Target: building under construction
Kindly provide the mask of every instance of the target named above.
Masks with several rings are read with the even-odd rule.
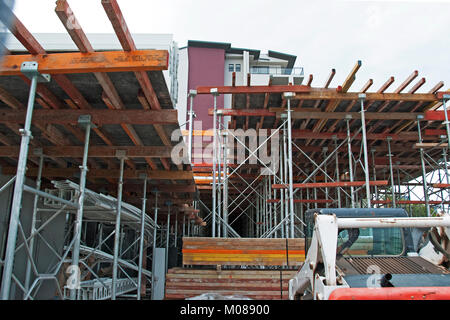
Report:
[[[6,47],[0,69],[0,242],[1,299],[61,299],[84,300],[127,299],[186,299],[206,293],[243,296],[255,299],[288,299],[288,283],[305,261],[305,213],[311,208],[404,208],[410,216],[433,216],[448,212],[450,203],[447,154],[450,148],[450,129],[446,107],[450,91],[444,91],[442,82],[430,84],[427,93],[415,93],[429,84],[414,71],[407,79],[396,80],[392,76],[380,87],[373,88],[371,79],[361,88],[351,87],[363,62],[357,61],[342,84],[330,87],[336,71],[332,70],[323,87],[312,87],[313,76],[305,77],[293,67],[294,57],[270,51],[268,57],[285,61],[275,73],[257,66],[255,73],[243,65],[229,67],[230,83],[221,85],[202,77],[183,87],[186,123],[181,123],[174,97],[179,88],[173,83],[168,87],[163,71],[170,70],[174,57],[168,50],[138,49],[116,0],[101,0],[122,50],[95,50],[66,1],[57,0],[55,12],[78,50],[46,50],[13,13],[9,31],[28,52],[19,52]],[[259,59],[260,51],[232,48],[226,44],[195,41],[187,46],[240,54],[252,62]],[[199,129],[194,126],[199,113],[212,124]],[[254,80],[262,73],[268,74],[266,83]],[[8,10],[0,10],[0,19],[6,23]]]

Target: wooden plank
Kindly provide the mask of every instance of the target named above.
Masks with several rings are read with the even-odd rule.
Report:
[[[427,148],[437,148],[435,147],[442,148],[448,148],[448,144],[446,143],[417,143],[413,145],[414,149]]]
[[[396,203],[399,204],[426,204],[426,201],[416,200],[397,200]],[[446,204],[450,204],[450,201],[428,201],[429,204],[433,205]],[[373,200],[373,203],[376,204],[389,204],[393,202],[390,200]]]
[[[431,185],[435,188],[450,188],[450,184],[438,183],[436,183]]]
[[[424,120],[431,121],[445,121],[445,115],[444,111],[426,111]],[[448,110],[447,113],[448,118],[450,118],[450,113]]]
[[[119,72],[142,71],[159,71],[168,69],[168,52],[165,50],[138,50],[129,52],[117,51],[93,52],[83,53],[79,52],[71,53],[61,53],[30,55],[8,55],[3,57],[0,63],[0,75],[21,75],[20,67],[23,62],[30,61],[34,61],[38,63],[38,69],[40,73],[47,74],[68,74],[79,73],[102,72]]]
[[[124,51],[131,51],[136,50],[136,46],[120,8],[116,0],[102,0],[102,4],[107,15],[119,40]],[[151,108],[157,110],[161,109],[159,101],[148,76],[146,72],[138,71],[135,75],[149,104]]]
[[[101,110],[97,109],[81,110],[64,110],[64,113],[59,110],[48,110],[41,109],[33,111],[33,123],[39,123],[46,124],[50,123],[57,124],[78,124],[78,118],[83,115],[91,115],[92,122],[98,125],[111,124],[139,124],[143,125],[150,124],[178,124],[177,114],[177,110]],[[0,110],[0,123],[24,123],[26,114],[26,111],[18,111]]]
[[[441,91],[436,93],[438,99],[443,99],[444,97],[444,95],[450,95],[450,91]],[[441,88],[443,86],[443,82],[442,84]]]
[[[192,172],[188,171],[175,171],[153,170],[144,170],[124,169],[124,179],[139,179],[141,174],[146,173],[149,179],[160,180],[193,180]],[[79,174],[80,170],[79,168],[51,168],[47,167],[43,169],[43,177],[59,177],[68,178]],[[119,170],[101,169],[90,169],[88,173],[88,178],[119,178]],[[2,173],[10,175],[15,174],[17,168],[13,167],[2,167]],[[37,177],[37,168],[28,168],[26,175],[32,177]]]
[[[217,88],[219,94],[240,94],[244,93],[247,94],[270,93],[281,93],[288,92],[301,93],[305,93],[310,92],[310,87],[303,85],[272,85],[268,86],[203,86],[197,87],[197,94],[211,94],[210,89]]]
[[[90,43],[66,0],[58,0],[55,11],[71,37],[81,52],[94,52],[92,45]],[[126,109],[114,85],[109,77],[107,73],[94,73],[94,75],[103,89],[102,98],[109,109]],[[135,145],[143,146],[143,144],[136,132],[130,125],[122,124],[121,125]],[[152,169],[156,170],[157,168],[156,164],[146,156],[145,160]],[[168,169],[167,160],[163,158],[159,159],[167,170]],[[149,104],[147,102],[144,96],[145,104]],[[144,109],[146,109],[144,105],[143,103]]]
[[[331,139],[335,136],[339,139],[347,139],[347,133],[343,132],[314,132],[310,130],[292,129],[292,137],[295,139]],[[394,140],[399,140],[417,141],[417,132],[407,132],[403,133],[394,134],[386,133],[368,133],[365,137],[369,140],[386,140],[387,137],[391,137],[393,141]],[[351,135],[353,140],[362,140],[362,133],[357,135]]]
[[[287,248],[286,245],[286,239],[262,239],[208,238],[183,238],[183,264],[188,265],[215,265],[219,264],[226,265],[289,265],[299,265],[305,260],[304,239],[289,239]]]
[[[280,293],[275,294],[269,291],[250,291],[244,290],[240,291],[228,290],[214,290],[214,292],[223,296],[238,295],[247,297],[258,300],[271,299],[280,299]],[[175,290],[171,289],[166,291],[165,296],[166,294],[166,299],[184,299],[188,297],[191,297],[199,295],[203,293],[202,291],[193,289],[189,290],[188,289],[184,290]],[[283,291],[283,298],[286,299],[288,295],[288,291]]]
[[[305,100],[336,100],[340,101],[347,100],[358,100],[360,92],[350,92],[346,93],[342,92],[337,92],[336,89],[326,89],[316,88],[307,93],[297,93],[294,99]],[[380,101],[420,101],[435,102],[439,100],[435,94],[423,93],[380,93],[366,92],[366,101],[371,101],[375,100]]]
[[[107,158],[117,158],[116,153],[117,150],[125,151],[127,158],[140,158],[145,157],[156,158],[165,157],[170,158],[171,154],[171,148],[163,146],[164,147],[156,146],[90,146],[88,154],[89,157]],[[44,155],[51,157],[60,158],[60,157],[81,158],[83,155],[83,147],[77,146],[44,146],[42,149]],[[9,146],[5,147],[0,147],[0,157],[17,157],[20,150],[20,146]],[[29,157],[34,157],[33,149],[31,149],[29,153]]]
[[[320,204],[327,203],[333,203],[333,200],[329,199],[328,200],[326,199],[294,199],[294,203],[316,203]],[[280,202],[280,199],[267,199],[266,202],[269,203],[276,203]],[[287,199],[286,201],[288,201]]]
[[[196,193],[196,188],[195,184],[185,184],[169,185],[159,184],[157,185],[149,185],[148,190],[149,196],[147,201],[154,201],[154,194],[151,193],[156,189],[160,192],[165,193]],[[102,184],[88,184],[87,187],[93,190],[98,190],[104,188],[109,191],[107,192],[114,193],[117,191],[117,186],[106,185]],[[130,192],[141,193],[142,191],[142,184],[132,183],[124,183],[123,189]],[[162,202],[166,198],[159,198]],[[175,201],[175,199],[172,200]]]
[[[241,109],[237,110],[235,109],[221,108],[217,110],[217,114],[219,115],[228,116],[247,116],[245,117],[252,116],[276,116],[276,112],[272,112],[266,109]],[[214,110],[212,109],[214,108],[209,108],[208,111],[208,115],[213,115]]]
[[[230,279],[237,275],[241,275],[240,274],[249,276],[252,275],[257,275],[261,277],[264,276],[264,277],[268,276],[277,275],[279,276],[281,270],[284,276],[286,274],[296,275],[296,270],[287,270],[285,269],[279,270],[263,269],[265,270],[257,269],[247,269],[239,270],[241,269],[233,270],[199,269],[185,268],[175,267],[168,270],[168,274],[190,274],[194,276],[197,275],[203,276],[209,274],[218,275],[231,276]]]
[[[314,188],[335,187],[344,187],[359,186],[363,186],[367,183],[364,181],[354,181],[352,182],[348,181],[342,181],[344,182],[339,182],[317,183],[294,183],[293,186],[295,188]],[[378,181],[369,181],[369,185],[372,186],[381,186],[388,185],[388,181],[386,180],[382,180]],[[277,189],[286,189],[288,185],[280,184],[274,184],[273,183],[272,188]]]
[[[350,116],[354,119],[360,119],[362,115],[358,112],[301,112],[295,111],[291,114],[293,119],[337,119],[344,120],[346,116]],[[399,112],[387,112],[383,113],[379,112],[366,112],[365,116],[367,120],[415,120],[419,115],[423,117],[423,113]],[[277,113],[277,117],[281,117],[279,116],[286,111],[280,108],[279,108],[271,108],[270,111]]]

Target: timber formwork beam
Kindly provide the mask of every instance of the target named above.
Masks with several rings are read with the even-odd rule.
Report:
[[[178,171],[156,170],[143,170],[125,169],[123,172],[124,179],[138,179],[143,174],[147,174],[148,179],[163,180],[193,180],[193,175],[191,171]],[[79,168],[51,168],[47,167],[42,169],[42,177],[55,177],[66,178],[75,176],[79,174]],[[118,178],[120,175],[120,170],[102,169],[91,169],[89,172],[89,178]],[[2,173],[6,175],[13,175],[16,171],[16,167],[2,167]],[[38,173],[38,168],[28,168],[26,175],[32,177],[36,177]]]
[[[352,187],[363,186],[367,183],[364,181],[342,181],[340,182],[317,183],[295,183],[293,184],[293,188],[315,188],[336,187]],[[384,186],[388,185],[388,181],[386,180],[382,180],[378,181],[370,181],[369,184],[371,186]],[[287,185],[281,184],[273,184],[272,187],[274,189],[283,189],[287,188]]]
[[[177,110],[110,110],[106,109],[102,110],[97,109],[81,110],[46,110],[35,110],[33,114],[33,123],[42,124],[77,124],[80,116],[86,115],[90,115],[93,123],[97,125],[114,124],[119,124],[123,123],[128,124],[144,125],[151,124],[178,124],[177,114]],[[24,123],[26,111],[18,111],[0,110],[0,123]]]
[[[117,158],[117,151],[126,151],[126,158],[143,158],[147,157],[152,158],[171,158],[171,147],[161,146],[94,146],[89,148],[89,157],[94,158]],[[83,154],[83,147],[79,146],[45,146],[41,148],[30,148],[30,152],[29,157],[39,157],[38,153],[34,152],[34,150],[42,150],[42,152],[46,157],[57,158],[81,158]],[[0,157],[17,157],[19,153],[20,147],[18,146],[0,146]]]
[[[21,75],[20,67],[23,62],[33,61],[37,62],[39,66],[38,71],[43,74],[68,74],[79,73],[102,72],[118,72],[141,71],[156,71],[167,70],[168,66],[168,52],[165,50],[137,50],[128,52],[117,51],[82,53],[60,53],[29,55],[11,55],[3,56],[0,65],[0,75],[7,76],[12,76]]]

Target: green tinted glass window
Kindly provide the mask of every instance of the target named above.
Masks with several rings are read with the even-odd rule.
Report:
[[[338,253],[342,247],[341,253],[346,256],[350,255],[354,256],[389,255],[402,255],[404,247],[402,232],[400,228],[361,228],[359,229],[349,229],[339,230],[338,239]]]

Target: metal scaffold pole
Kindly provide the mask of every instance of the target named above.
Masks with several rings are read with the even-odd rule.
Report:
[[[340,182],[339,161],[339,156],[338,158],[339,153],[337,149],[338,147],[337,137],[335,134],[333,137],[334,145],[336,150],[335,155],[336,173],[336,182]],[[342,190],[338,187],[337,189],[336,187],[337,195],[338,208],[341,208],[341,194],[340,190]]]
[[[144,258],[146,259],[147,255],[146,253],[144,256],[144,244],[145,222],[146,208],[147,194],[146,196],[147,188],[147,175],[143,175],[143,180],[144,184],[143,189],[142,208],[141,213],[140,239],[139,250],[139,264],[138,269],[139,267],[138,276],[138,281],[137,300],[141,300],[142,273],[142,270]]]
[[[192,165],[192,149],[193,131],[193,125],[194,113],[193,108],[194,102],[194,98],[197,94],[197,91],[195,90],[190,90],[189,93],[190,101],[189,120],[189,137],[188,144],[189,160]]]
[[[34,234],[36,231],[37,213],[39,196],[36,194],[34,197],[33,208],[32,219],[31,223],[30,234]],[[42,149],[40,149],[39,165],[38,174],[36,181],[36,190],[40,190],[41,187],[42,171],[44,163],[44,157],[42,153]],[[28,260],[27,263],[26,273],[24,286],[27,292],[29,290],[31,271],[31,261]],[[35,238],[32,237],[29,244],[30,250],[30,255],[33,256],[34,248],[34,242]],[[24,292],[24,297],[26,296],[26,292]]]
[[[3,271],[1,290],[1,299],[5,301],[9,299],[15,252],[19,222],[22,198],[25,179],[26,165],[27,161],[29,144],[31,138],[31,127],[37,83],[40,81],[50,81],[50,76],[38,74],[38,62],[24,62],[21,67],[21,72],[26,76],[31,78],[31,82],[27,107],[24,129],[20,131],[22,137],[21,142],[14,189],[13,199],[12,203],[6,248]]]
[[[213,127],[213,165],[213,174],[212,197],[212,238],[216,237],[216,208],[217,204],[216,195],[217,197],[216,175],[217,171],[216,170],[217,145],[217,102],[218,92],[217,88],[210,89],[210,91],[213,96],[214,100],[214,104]]]
[[[293,172],[292,163],[293,159],[292,154],[292,137],[291,108],[291,99],[295,94],[291,92],[286,92],[288,93],[284,93],[284,96],[287,100],[287,110],[288,144],[287,142],[288,148],[288,160],[289,182],[289,207],[290,213],[289,211],[290,217],[290,237],[293,238],[295,237],[294,230],[294,203],[293,180]]]
[[[90,116],[84,116],[84,118],[79,118],[79,123],[86,125],[85,134],[85,142],[83,158],[82,166],[80,166],[81,173],[80,180],[80,185],[78,202],[78,206],[74,229],[74,245],[72,255],[72,266],[74,266],[73,270],[77,273],[77,277],[81,276],[79,275],[79,257],[81,237],[82,222],[83,218],[84,208],[84,201],[85,193],[86,177],[88,169],[87,164],[89,143],[91,127],[92,126]],[[77,288],[71,290],[70,296],[71,300],[75,300],[77,297]]]
[[[446,179],[446,183],[449,184],[450,182],[449,174],[448,170],[447,155],[447,148],[444,148],[442,151],[443,160],[444,164],[444,170]],[[448,196],[448,191],[447,193],[447,198]],[[443,198],[442,200],[444,200]]]
[[[348,154],[349,170],[349,174],[350,182],[353,182],[353,168],[352,161],[353,163],[352,154],[351,144],[350,127],[349,122],[351,118],[346,116],[345,121],[346,119],[347,129],[347,140]],[[350,191],[351,207],[355,209],[355,200],[354,187],[352,186],[350,187]]]
[[[376,181],[377,179],[375,163],[375,155],[376,149],[374,148],[371,149],[372,160],[373,176],[373,180]],[[378,187],[376,186],[374,186],[374,190],[375,200],[378,200]]]
[[[392,139],[392,137],[388,136],[387,139],[388,150],[389,166],[390,173],[391,187],[392,203],[392,207],[395,208],[396,206],[396,199],[394,181],[394,176],[393,171],[392,158],[393,154],[391,153],[391,149],[390,142]]]
[[[284,221],[285,217],[285,190],[281,188],[280,193],[280,221]],[[284,149],[280,148],[280,179],[281,183],[284,183],[284,170],[285,164],[284,166],[283,150]],[[281,229],[281,236],[282,238],[286,238],[286,224],[282,222]],[[284,142],[285,140],[285,130],[283,130],[283,137],[280,139],[283,139],[283,146],[285,146]]]
[[[221,201],[222,195],[222,179],[221,177],[222,173],[221,162],[222,154],[221,131],[219,126],[218,130],[218,134],[217,138],[218,142],[217,169],[218,169],[216,173],[217,175],[218,184],[217,195],[217,203],[219,204],[217,207],[217,213],[219,218],[217,222],[217,235],[220,239],[221,236],[222,222],[221,222],[223,218],[222,213],[222,204],[221,206],[222,200]],[[219,115],[218,119],[222,118]]]
[[[169,247],[170,227],[170,219],[172,202],[171,201],[167,201],[166,204],[168,208],[167,222],[166,237],[166,247],[165,264],[165,268],[166,268],[165,272],[167,273],[168,269],[168,265]]]
[[[328,147],[323,147],[322,150],[324,158],[327,159],[327,155]],[[325,187],[325,199],[328,200],[329,198],[329,192],[328,187]],[[324,167],[324,172],[326,173],[328,172],[327,168],[327,164],[326,160],[325,160]],[[329,175],[325,174],[325,183],[329,182],[328,181],[328,176]],[[328,208],[328,203],[326,203],[326,208]]]
[[[121,230],[120,226],[121,222],[122,193],[123,189],[123,179],[124,163],[125,159],[124,155],[120,155],[120,176],[118,184],[117,210],[116,219],[114,239],[114,252],[113,265],[112,282],[112,286],[111,291],[112,289],[111,299],[114,300],[116,299],[116,288],[118,269],[119,246],[120,242],[121,234]]]
[[[423,189],[426,206],[426,210],[428,218],[430,216],[431,216],[428,193],[428,187],[426,177],[426,170],[424,156],[424,150],[421,146],[419,149],[421,161],[422,175],[422,179]],[[423,143],[422,138],[421,132],[420,121],[421,117],[418,117],[417,120],[418,133],[419,143]]]
[[[153,300],[154,299],[155,289],[154,291],[155,283],[155,268],[156,264],[155,257],[156,245],[157,235],[158,223],[157,225],[158,211],[158,190],[154,190],[155,196],[154,217],[155,229],[154,227],[153,234],[152,255],[152,267],[151,288],[151,299]]]
[[[449,149],[450,151],[450,125],[448,117],[447,109],[447,105],[446,104],[449,99],[450,101],[450,94],[444,94],[443,97],[443,107],[445,118],[445,123],[447,135],[447,141]]]
[[[370,185],[369,183],[370,179],[369,175],[368,152],[367,140],[366,129],[365,116],[364,101],[367,95],[363,94],[359,94],[358,98],[360,99],[361,105],[361,119],[362,133],[364,156],[364,164],[365,180],[366,194],[367,208],[371,208],[371,200]]]
[[[228,227],[227,229],[228,221],[228,170],[227,166],[228,150],[228,138],[227,133],[225,130],[223,133],[223,172],[224,176],[223,189],[223,217],[224,223],[222,224],[223,228],[223,237],[227,238],[228,236]]]

